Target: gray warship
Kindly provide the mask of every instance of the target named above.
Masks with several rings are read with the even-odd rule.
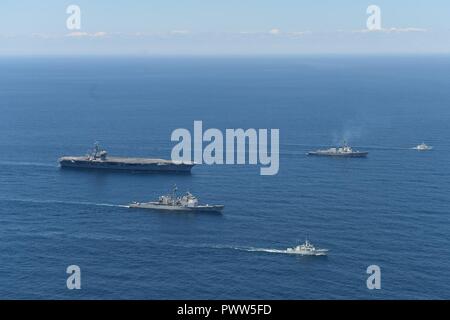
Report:
[[[300,245],[298,245],[292,248],[288,248],[287,247],[286,252],[290,254],[295,254],[313,256],[326,256],[328,252],[328,249],[321,249],[317,248],[313,245],[306,239],[305,243]]]
[[[343,146],[339,147],[337,147],[321,150],[312,151],[307,153],[308,155],[315,156],[321,156],[342,157],[366,157],[368,154],[368,152],[362,151],[356,151],[347,145],[345,141],[344,142]]]
[[[160,196],[158,201],[139,203],[141,202],[133,202],[128,205],[129,208],[138,209],[147,209],[163,211],[171,211],[194,212],[211,212],[220,213],[223,209],[225,205],[211,205],[207,204],[203,205],[199,204],[197,198],[189,192],[182,196],[176,196],[177,188],[178,187],[174,186],[172,194]]]
[[[85,156],[64,156],[59,159],[60,168],[73,168],[96,169],[118,170],[160,172],[185,172],[189,173],[195,164],[194,162],[177,162],[169,160],[150,158],[118,157],[110,157],[105,150],[101,149],[98,143],[95,143],[93,150]]]

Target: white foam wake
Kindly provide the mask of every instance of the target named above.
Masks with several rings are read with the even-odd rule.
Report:
[[[97,206],[116,207],[127,208],[130,206],[124,205],[113,204],[103,203],[86,202],[78,201],[72,201],[56,200],[52,200],[30,199],[0,199],[0,201],[22,202],[32,203],[45,204],[57,204],[76,205]]]
[[[56,168],[58,164],[54,163],[46,163],[32,162],[14,161],[0,161],[0,164],[3,165],[20,166],[24,166],[51,167]]]
[[[227,246],[216,246],[212,248],[216,248],[229,249],[244,251],[251,252],[264,252],[268,253],[285,254],[293,255],[318,256],[326,255],[326,253],[322,251],[318,252],[315,254],[304,254],[297,252],[285,249],[262,248],[252,247]]]
[[[290,253],[286,250],[277,249],[267,248],[246,247],[237,246],[215,246],[211,248],[218,249],[229,249],[242,251],[253,252],[258,252],[277,253],[285,254]]]
[[[256,248],[250,247],[248,248],[235,248],[238,250],[242,250],[250,252],[259,252],[276,253],[283,253],[285,254],[289,252],[286,250],[275,249],[265,248]]]

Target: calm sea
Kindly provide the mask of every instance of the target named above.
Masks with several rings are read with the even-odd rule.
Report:
[[[188,58],[0,58],[0,298],[114,299],[211,299],[234,298],[267,299],[380,299],[450,298],[450,166],[450,56],[304,57]],[[196,166],[190,175],[143,174],[61,170],[56,166],[59,155],[84,155],[95,141],[100,141],[110,154],[169,158],[174,143],[170,141],[171,132],[177,128],[193,129],[193,120],[202,120],[204,128],[280,128],[280,172],[274,176],[259,176],[259,166]],[[223,215],[189,214],[169,214],[132,210],[119,206],[135,200],[150,200],[170,191],[174,183],[182,191],[189,190],[206,203],[226,204]],[[336,159],[307,157],[306,151],[337,144],[345,139],[357,149],[370,151],[367,159]],[[302,257],[272,252],[296,245],[307,237],[318,247],[331,249],[328,257]],[[82,290],[67,290],[66,267],[75,264],[81,267]],[[368,290],[366,268],[374,264],[381,267],[381,290]],[[435,148],[430,152],[419,152],[409,149],[423,141]]]

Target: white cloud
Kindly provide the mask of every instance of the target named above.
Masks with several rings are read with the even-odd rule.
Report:
[[[46,39],[50,39],[55,37],[53,36],[48,34],[40,33],[34,33],[31,35],[33,38]]]
[[[310,31],[295,31],[283,32],[279,29],[274,28],[274,29],[269,30],[268,32],[254,31],[241,31],[236,34],[242,35],[255,36],[264,36],[268,34],[273,35],[279,35],[295,37],[299,37],[313,33]]]
[[[188,30],[174,30],[170,32],[171,34],[178,35],[185,35],[190,33],[190,31]]]
[[[352,33],[398,33],[417,32],[426,32],[429,30],[422,28],[417,28],[413,27],[401,28],[392,27],[390,28],[384,28],[377,30],[373,30],[365,29],[352,31]]]
[[[68,37],[85,37],[89,35],[87,32],[72,32],[66,35]]]
[[[65,35],[68,37],[80,38],[83,37],[94,37],[98,38],[99,37],[103,37],[107,35],[107,33],[105,32],[96,32],[92,33],[84,32],[72,32]]]
[[[280,29],[274,28],[270,30],[269,33],[269,34],[273,35],[277,35],[281,33]]]
[[[418,28],[410,27],[408,28],[391,28],[386,30],[386,32],[419,32],[426,32],[427,30],[428,29]]]
[[[296,31],[292,32],[289,32],[289,35],[297,37],[300,37],[306,35],[311,34],[311,31]]]
[[[103,37],[107,35],[107,33],[105,32],[97,32],[91,35],[94,37]]]

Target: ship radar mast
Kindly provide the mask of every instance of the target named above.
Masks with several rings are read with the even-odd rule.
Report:
[[[102,160],[106,160],[107,154],[108,153],[104,150],[102,150],[98,141],[97,140],[94,144],[94,148],[93,149],[88,155],[90,160],[95,160],[100,158]]]
[[[94,144],[94,159],[96,159],[97,158],[99,153],[100,153],[100,146],[98,141],[97,140]]]
[[[172,194],[173,192],[173,199],[176,199],[176,193],[178,189],[177,190],[177,186],[178,185],[174,184]]]

